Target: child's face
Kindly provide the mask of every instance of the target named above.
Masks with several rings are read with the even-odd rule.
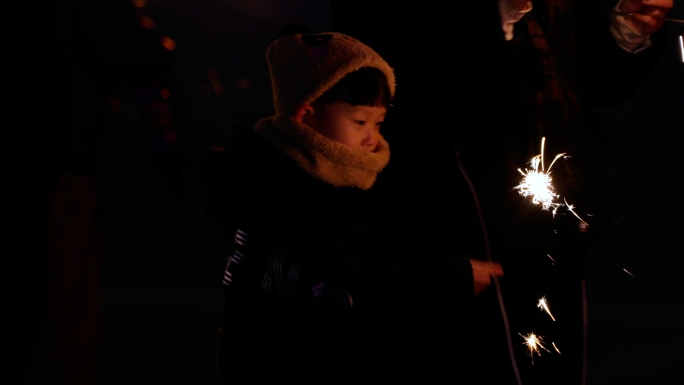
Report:
[[[350,147],[375,152],[378,144],[380,127],[384,120],[387,109],[381,106],[354,106],[345,102],[338,102],[330,104],[320,104],[315,107],[307,106],[309,108],[302,118],[302,122],[306,124],[316,131],[330,139],[344,144]]]

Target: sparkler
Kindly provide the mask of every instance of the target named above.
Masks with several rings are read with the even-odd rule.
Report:
[[[560,196],[555,193],[550,175],[550,170],[557,159],[565,155],[564,153],[556,155],[548,170],[545,170],[544,159],[544,150],[545,138],[542,138],[541,147],[541,154],[534,156],[531,160],[532,170],[525,169],[524,173],[521,169],[517,169],[524,177],[521,183],[514,188],[519,190],[520,195],[526,197],[531,195],[533,204],[540,204],[544,210],[548,210],[553,206],[553,214],[555,217],[557,210],[562,204],[553,201]],[[541,172],[539,169],[541,165]]]
[[[519,194],[525,197],[532,196],[532,203],[541,205],[542,209],[547,211],[553,207],[552,213],[554,217],[560,207],[564,204],[553,201],[561,196],[555,192],[550,175],[551,169],[555,162],[561,157],[565,157],[565,153],[557,154],[547,169],[545,169],[544,160],[544,155],[545,137],[543,137],[541,143],[541,153],[533,157],[530,161],[532,169],[518,170],[524,177],[521,183],[514,188],[519,190]],[[569,211],[579,219],[585,228],[589,226],[584,220],[575,213],[574,206],[570,204],[564,199],[565,205]],[[539,170],[541,165],[541,171]]]
[[[631,276],[635,278],[635,276],[627,270],[623,268],[623,272],[624,271]]]
[[[542,297],[539,301],[539,302],[537,306],[541,309],[547,312],[552,319],[554,322],[555,320],[548,307],[548,305],[545,297]]]
[[[519,333],[521,337],[525,340],[525,344],[527,345],[528,352],[532,360],[532,364],[534,364],[533,358],[535,353],[540,356],[542,355],[540,349],[550,352],[544,345],[542,337],[538,336],[533,333],[530,333],[526,335],[523,335]]]
[[[568,202],[564,199],[565,204],[568,210],[576,217],[581,221],[581,225],[588,227],[589,225],[580,217],[575,213],[574,208],[576,208],[572,205],[567,203]]]
[[[661,17],[651,17],[656,20],[660,20],[666,22],[672,22],[672,23],[684,25],[684,19],[665,18]],[[634,16],[639,14],[640,13],[630,12],[614,11],[616,10],[610,12],[618,16],[622,16],[626,18],[630,18]]]

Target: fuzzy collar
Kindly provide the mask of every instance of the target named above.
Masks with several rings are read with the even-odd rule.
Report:
[[[260,120],[255,127],[255,131],[259,134],[269,143],[296,162],[300,167],[312,176],[336,187],[352,187],[367,190],[374,184],[377,176],[389,162],[389,144],[380,136],[377,151],[373,153],[353,148],[329,139],[315,131],[306,125],[299,123],[293,118],[281,115]]]

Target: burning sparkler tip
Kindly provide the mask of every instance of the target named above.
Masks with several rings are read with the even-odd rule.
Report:
[[[548,312],[547,313],[551,318],[554,322],[556,321],[549,309],[545,296],[543,296],[539,301],[537,307],[538,307],[544,311]]]
[[[567,159],[571,157],[563,153],[557,154],[547,169],[545,168],[544,155],[545,137],[543,137],[541,143],[541,153],[535,156],[530,160],[531,168],[523,170],[519,168],[518,170],[524,177],[521,183],[515,187],[523,197],[531,196],[533,204],[541,205],[543,210],[547,210],[552,209],[552,216],[555,217],[559,209],[563,204],[553,201],[561,196],[555,193],[550,175],[552,167],[559,158]],[[565,200],[565,205],[580,221],[585,222],[574,211],[575,207],[569,204]]]
[[[634,278],[636,278],[634,275],[627,270],[623,268],[623,272],[624,271],[628,274]]]
[[[527,345],[527,349],[529,354],[532,359],[532,363],[534,366],[534,354],[541,355],[540,349],[546,350],[548,352],[550,351],[544,346],[542,336],[537,336],[532,332],[526,335],[519,334],[525,341],[525,345]]]

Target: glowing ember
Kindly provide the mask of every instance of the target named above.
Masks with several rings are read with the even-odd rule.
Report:
[[[562,355],[562,354],[553,341],[552,344],[554,348],[558,353]]]
[[[552,260],[554,264],[558,264],[557,263],[549,254],[546,255]]]
[[[589,226],[588,223],[587,223],[574,212],[574,206],[570,204],[569,205],[565,199],[564,200],[565,204],[568,210],[580,220],[582,225],[589,227],[587,226]]]
[[[544,346],[542,337],[538,336],[533,333],[529,333],[528,335],[524,335],[520,334],[521,337],[523,337],[527,346],[529,355],[532,359],[532,364],[534,364],[533,358],[535,353],[540,356],[541,354],[540,348],[550,353],[550,351]]]
[[[635,278],[635,276],[627,270],[623,268],[623,272],[624,271],[631,276]]]
[[[539,301],[539,302],[537,306],[541,309],[547,312],[552,319],[554,322],[555,320],[548,307],[548,305],[545,297],[542,297]]]

